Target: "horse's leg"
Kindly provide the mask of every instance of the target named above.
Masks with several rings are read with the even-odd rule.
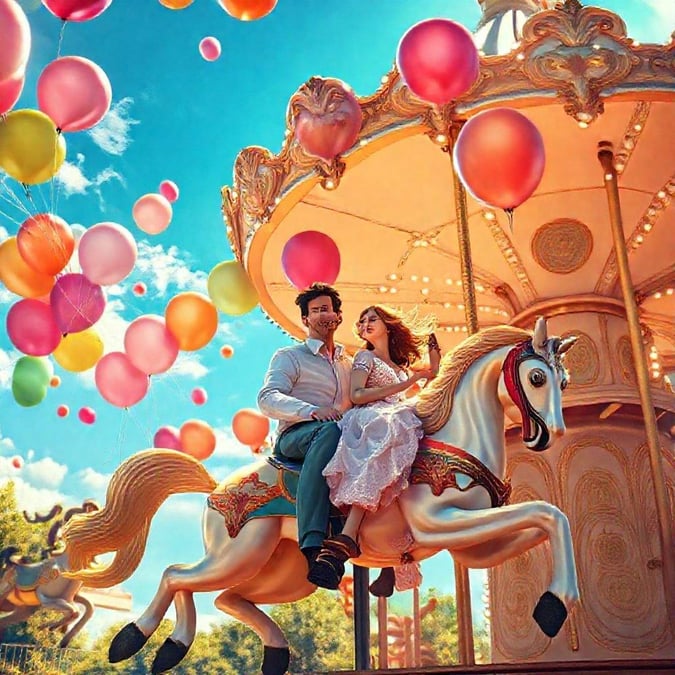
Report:
[[[454,550],[450,553],[456,561],[467,567],[477,569],[493,567],[501,564],[506,561],[523,553],[546,540],[548,536],[546,532],[539,528],[528,528],[511,535],[497,537],[491,541]]]
[[[46,596],[40,589],[37,589],[36,594],[40,602],[43,609],[57,612],[63,614],[60,620],[43,624],[39,628],[46,628],[53,630],[65,625],[76,619],[79,615],[79,611],[76,605],[62,598]]]
[[[84,612],[78,620],[66,633],[59,643],[59,648],[66,648],[72,640],[83,628],[93,615],[94,611],[93,604],[84,596],[76,594],[74,598],[75,602],[84,607]]]

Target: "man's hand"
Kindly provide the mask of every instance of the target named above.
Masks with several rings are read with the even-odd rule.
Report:
[[[339,421],[342,417],[342,412],[337,409],[333,407],[321,407],[311,413],[311,418],[318,421]]]
[[[408,382],[414,383],[421,379],[432,380],[435,376],[435,374],[431,368],[421,368],[417,369],[414,369],[410,378]]]

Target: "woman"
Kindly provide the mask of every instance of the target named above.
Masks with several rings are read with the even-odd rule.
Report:
[[[365,513],[388,505],[407,487],[410,470],[423,434],[421,421],[415,415],[412,403],[406,400],[405,391],[422,379],[429,380],[437,374],[440,361],[440,351],[436,338],[430,331],[430,323],[423,324],[415,319],[407,319],[390,309],[375,305],[362,311],[356,326],[358,334],[367,345],[355,355],[351,374],[350,395],[354,407],[345,413],[340,423],[342,433],[336,452],[323,471],[330,489],[331,501],[339,507],[349,506],[350,510],[342,534],[325,540],[322,551],[345,560],[358,554],[358,531]],[[428,347],[430,366],[423,368],[413,367],[421,358],[425,343]],[[331,558],[326,555],[327,566]],[[317,562],[323,561],[320,553]]]

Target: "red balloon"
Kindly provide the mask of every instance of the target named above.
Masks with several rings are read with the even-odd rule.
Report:
[[[15,469],[20,469],[22,468],[24,463],[22,458],[18,456],[14,456],[11,461],[12,465]]]
[[[520,205],[534,193],[542,178],[545,166],[545,154],[543,138],[535,125],[527,117],[516,111],[505,107],[479,112],[464,125],[457,139],[453,153],[454,165],[464,185],[476,199],[496,208],[510,210]]]
[[[113,0],[42,0],[42,4],[53,14],[59,18],[65,21],[83,22],[94,18],[98,16],[110,6]]]
[[[7,314],[6,321],[7,333],[12,343],[24,354],[35,356],[45,356],[51,354],[61,342],[61,333],[54,319],[50,305],[35,299],[24,299],[18,301],[12,306]]]
[[[305,87],[306,95],[296,96],[292,105],[295,127],[295,137],[304,150],[309,154],[329,161],[351,148],[357,140],[362,123],[362,111],[355,96],[342,81],[330,78],[322,81],[319,87]]]
[[[196,387],[198,388],[193,389],[191,393],[191,398],[193,402],[197,405],[202,405],[206,403],[208,399],[207,393],[205,389],[201,387]]]
[[[235,436],[242,444],[250,446],[256,452],[265,442],[270,429],[270,423],[268,418],[256,410],[247,408],[239,410],[234,416],[232,422],[232,429]]]
[[[145,284],[142,282],[137,282],[133,287],[132,289],[134,294],[138,296],[143,296],[147,292],[147,288]]]
[[[59,405],[57,408],[57,415],[62,418],[64,418],[68,416],[69,412],[69,407],[66,405]]]
[[[96,413],[92,408],[88,407],[82,407],[78,412],[78,417],[80,421],[84,423],[89,425],[94,423],[96,419]]]
[[[471,34],[464,26],[450,20],[437,18],[423,21],[416,24],[407,31],[399,43],[396,60],[397,66],[403,80],[413,94],[425,101],[439,105],[446,104],[467,92],[473,85],[479,75],[479,56]]]
[[[282,254],[282,265],[285,275],[294,286],[300,290],[308,287],[315,282],[333,284],[337,278],[340,268],[340,255],[337,245],[327,234],[312,230],[299,233],[290,238],[284,247]]]

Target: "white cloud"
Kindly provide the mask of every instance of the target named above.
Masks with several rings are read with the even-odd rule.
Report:
[[[205,501],[204,497],[194,496],[179,496],[168,500],[162,507],[161,514],[165,516],[169,516],[172,520],[178,518],[184,518],[187,520],[199,522],[204,509]]]
[[[39,484],[43,487],[55,489],[60,486],[68,471],[68,467],[55,461],[51,457],[46,457],[35,462],[27,463],[24,468],[24,473],[31,482]]]
[[[24,473],[29,465],[25,465],[23,469],[18,470],[12,466],[10,458],[0,456],[0,485],[4,485],[10,481],[14,483],[18,509],[21,510],[36,511],[49,510],[55,504],[70,501],[68,497],[57,490],[43,487],[36,487],[23,478]]]
[[[89,467],[77,472],[77,478],[81,486],[87,491],[91,493],[87,497],[97,499],[102,502],[104,499],[108,484],[112,474],[103,474]]]
[[[112,105],[111,109],[99,124],[87,132],[97,146],[109,154],[122,155],[131,142],[130,133],[132,126],[141,123],[129,116],[129,110],[134,100],[130,97],[126,97]]]
[[[12,439],[8,437],[3,437],[0,429],[0,453],[16,453],[16,448]]]
[[[249,447],[242,444],[234,437],[231,427],[213,428],[216,436],[216,448],[214,452],[214,457],[227,458],[239,460],[248,460],[253,461],[254,457]]]
[[[7,229],[0,225],[0,242],[3,241],[9,237],[9,233]]]
[[[185,376],[196,380],[207,374],[209,370],[201,361],[199,355],[192,353],[180,352],[176,361],[169,371],[169,374],[175,376]]]
[[[85,158],[83,154],[77,153],[77,163],[65,161],[56,176],[56,180],[63,189],[66,197],[76,194],[84,195],[88,193],[91,187],[98,198],[101,210],[105,211],[106,205],[102,192],[101,186],[114,179],[125,185],[124,178],[110,167],[108,167],[101,171],[94,177],[90,179],[84,173],[84,164]]]
[[[191,269],[186,261],[182,259],[179,249],[173,245],[166,250],[160,245],[151,245],[144,241],[139,241],[138,254],[136,265],[137,271],[141,273],[143,279],[149,286],[153,286],[160,295],[165,295],[170,284],[180,289],[206,293],[206,281],[207,275],[204,271]]]
[[[18,351],[14,350],[8,351],[0,348],[0,389],[9,389],[11,385],[14,365],[21,355]],[[0,292],[0,305],[3,301],[2,296]]]
[[[652,10],[656,20],[662,29],[670,31],[675,24],[675,4],[670,0],[644,0],[645,4]]]

